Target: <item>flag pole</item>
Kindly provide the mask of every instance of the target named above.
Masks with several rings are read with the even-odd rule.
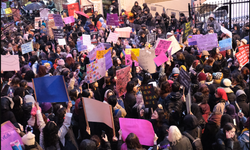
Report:
[[[32,79],[32,83],[33,85],[35,98],[36,102],[37,102],[36,90],[35,87],[33,77]]]
[[[64,83],[63,81],[65,88],[68,99],[69,102],[70,100],[70,99],[67,89],[65,82],[64,75],[63,77],[62,75],[63,79]]]

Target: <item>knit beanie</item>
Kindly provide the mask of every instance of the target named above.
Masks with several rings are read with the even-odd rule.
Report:
[[[53,105],[49,102],[44,102],[41,104],[41,108],[43,112],[45,112],[49,110],[52,106]]]
[[[198,79],[199,83],[201,81],[206,81],[206,74],[202,72],[200,74],[199,72]]]
[[[215,72],[217,73],[213,73],[214,81],[215,84],[220,84],[223,77],[223,73],[221,72]]]
[[[179,68],[175,67],[174,67],[172,71],[172,74],[179,74],[180,72]]]
[[[206,82],[211,82],[213,78],[212,74],[210,73],[206,73]]]
[[[31,132],[30,131],[22,137],[22,140],[24,144],[28,146],[35,145],[35,135]]]
[[[181,68],[185,70],[186,71],[187,71],[186,67],[183,65],[181,65],[179,69],[180,71],[181,69]]]

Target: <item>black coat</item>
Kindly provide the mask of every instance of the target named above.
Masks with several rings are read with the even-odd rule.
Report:
[[[184,128],[185,132],[189,133],[195,140],[198,136],[198,131],[199,123],[197,118],[193,115],[186,115],[184,118],[183,122],[184,124]],[[200,131],[199,135],[201,136],[201,129],[200,127]]]
[[[241,149],[238,141],[233,141],[232,139],[228,139],[226,138],[226,134],[224,133],[222,129],[220,129],[216,135],[216,145],[214,145],[215,150],[239,150]]]
[[[138,5],[136,6],[135,4],[137,3],[138,4],[137,0],[131,10],[132,13],[136,15],[134,16],[137,17],[135,16],[140,15],[142,11],[142,8]],[[137,14],[135,14],[135,13],[136,13]]]
[[[150,10],[146,3],[144,3],[143,6],[143,12],[146,11],[149,13],[150,13]]]
[[[138,116],[137,111],[135,111],[134,112],[133,107],[136,103],[136,98],[134,93],[130,92],[131,93],[126,93],[125,96],[124,103],[125,109],[127,113],[126,118],[137,118]]]

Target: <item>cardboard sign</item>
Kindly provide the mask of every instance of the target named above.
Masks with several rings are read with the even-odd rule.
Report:
[[[220,51],[229,50],[227,49],[232,49],[232,38],[227,38],[229,39],[225,39],[220,41],[219,42]]]
[[[59,14],[53,14],[54,22],[55,22],[55,26],[63,27],[64,25],[63,26],[63,21],[61,15]]]
[[[65,24],[70,24],[75,22],[75,20],[73,16],[68,17],[64,18],[64,20]]]
[[[86,120],[89,122],[99,122],[104,123],[110,127],[110,128],[114,128],[113,118],[112,113],[112,109],[110,105],[109,104],[98,101],[98,100],[86,98],[84,96],[83,101],[84,101],[83,103],[86,114]]]
[[[184,89],[189,89],[191,80],[189,75],[188,72],[187,72],[183,69],[181,68],[179,76],[179,80],[180,84],[181,84],[186,88]]]
[[[122,138],[124,142],[125,140],[130,133],[134,133],[139,139],[140,144],[142,145],[149,146],[153,146],[154,144],[154,139],[155,133],[153,128],[152,123],[147,120],[141,119],[137,119],[123,118],[119,118],[120,128],[122,132]]]
[[[39,25],[40,17],[35,17],[35,29],[39,29]]]
[[[53,19],[52,20],[48,20],[47,23],[47,28],[51,28],[55,27],[55,23]]]
[[[77,41],[77,46],[78,52],[80,52],[86,50],[87,50],[87,46],[85,45],[83,45],[83,40],[79,40],[81,41]]]
[[[91,39],[90,35],[83,34],[81,38],[79,38],[83,41],[83,45],[85,45],[90,46],[91,44]]]
[[[22,54],[25,54],[30,52],[34,50],[33,47],[33,42],[32,41],[21,45]]]
[[[200,52],[204,50],[210,51],[211,50],[215,47],[218,47],[218,42],[217,33],[213,33],[213,34],[200,35],[199,39],[198,37],[197,40],[197,45],[199,49]]]
[[[107,70],[113,66],[112,58],[111,55],[111,51],[109,51],[104,55],[105,59],[105,64],[106,70]]]
[[[147,84],[149,85],[145,85],[141,86],[141,89],[143,97],[144,103],[146,108],[156,108],[158,104],[157,102],[158,100],[156,95],[154,91],[154,88],[152,84]]]
[[[150,73],[155,73],[156,69],[156,67],[154,61],[155,55],[155,51],[153,50],[147,51],[149,50],[140,50],[140,56],[138,58],[138,62],[140,67],[141,67],[145,70],[146,70]]]
[[[1,55],[1,70],[4,71],[16,71],[14,70],[18,71],[20,70],[20,66],[19,57],[18,55]]]
[[[100,33],[96,32],[90,32],[91,40],[91,44],[97,45],[98,43],[98,34]]]
[[[112,26],[119,26],[119,24],[118,15],[116,14],[111,14],[107,13],[107,15],[106,24]]]
[[[110,31],[108,38],[107,37],[107,42],[111,42],[116,43],[118,39],[119,35],[119,34],[111,32]]]
[[[133,60],[132,62],[131,55],[125,54],[125,65],[126,65],[132,66]]]
[[[130,27],[126,27],[122,28],[115,28],[115,34],[116,32],[119,36],[120,37],[126,38],[130,38],[130,33],[132,32],[132,28]]]
[[[165,53],[169,48],[171,44],[171,41],[167,41],[162,39],[160,39],[155,49],[155,55],[158,55],[162,53],[160,52],[164,52]]]
[[[103,43],[104,47],[107,49],[109,49],[111,46],[111,44],[109,43]]]
[[[130,50],[136,55],[134,56],[139,57],[140,53],[140,48],[134,48]]]
[[[68,102],[69,98],[68,99],[68,94],[63,76],[46,76],[48,77],[33,78],[33,81],[35,92],[37,102],[41,103],[42,102]]]
[[[231,32],[224,27],[223,26],[219,26],[221,27],[221,31],[226,34],[228,34],[232,39],[232,32]]]
[[[249,57],[246,52],[247,51],[242,50],[237,53],[235,55],[237,59],[242,66],[244,66],[249,62],[249,58],[247,57]]]
[[[66,42],[64,38],[62,39],[58,39],[58,44],[61,45],[66,45]]]
[[[111,48],[107,50],[98,50],[96,53],[96,59],[100,59],[103,58],[106,53],[111,50],[112,52],[112,48]]]
[[[191,21],[187,23],[185,23],[185,24],[183,36],[186,37],[190,34],[191,30]]]
[[[23,144],[22,139],[20,135],[15,131],[16,127],[9,121],[7,121],[1,124],[1,149],[4,150],[13,150],[10,144],[10,143],[15,141],[18,140],[22,146]]]
[[[127,84],[130,80],[130,66],[127,66],[127,67],[117,70],[116,73],[117,78],[116,85],[116,90],[118,91],[118,95],[119,97],[126,93],[127,92],[126,88]]]
[[[187,37],[188,41],[188,45],[191,45],[189,46],[193,45],[197,45],[197,38],[200,38],[198,37],[202,35],[190,35]]]
[[[170,45],[169,49],[172,48],[171,55],[173,55],[174,54],[182,48],[180,46],[174,35],[173,35],[167,39],[167,41],[171,41],[171,45]]]
[[[40,16],[41,20],[48,20],[49,9],[47,8],[42,8],[40,11]]]
[[[165,62],[169,60],[168,59],[165,53],[163,52],[161,52],[161,54],[154,58],[154,61],[158,67]]]
[[[105,50],[105,48],[103,44],[101,43],[97,45],[93,50],[88,53],[88,59],[89,57],[90,61],[94,61],[92,60],[96,59],[96,54],[98,50],[100,51],[101,50]]]
[[[62,39],[64,38],[64,34],[63,29],[52,29],[54,36],[55,40]]]
[[[246,53],[249,59],[249,44],[248,44],[246,45],[245,45],[238,47],[238,50],[241,51],[246,51]]]
[[[1,5],[2,9],[6,9],[7,7],[6,3],[5,2],[1,2]]]
[[[90,83],[88,84],[95,82],[105,76],[106,72],[105,58],[101,58],[101,59],[96,60],[91,63],[86,65],[87,69],[87,83]]]
[[[138,63],[138,59],[137,56],[133,53],[135,52],[131,51],[131,58],[133,61],[137,61]]]
[[[147,34],[147,42],[151,44],[153,44],[156,40],[156,33],[149,33],[151,34]]]

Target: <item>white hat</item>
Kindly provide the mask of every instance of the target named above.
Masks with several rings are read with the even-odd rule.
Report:
[[[35,145],[35,135],[31,132],[30,131],[22,137],[22,140],[24,144],[28,146]]]

